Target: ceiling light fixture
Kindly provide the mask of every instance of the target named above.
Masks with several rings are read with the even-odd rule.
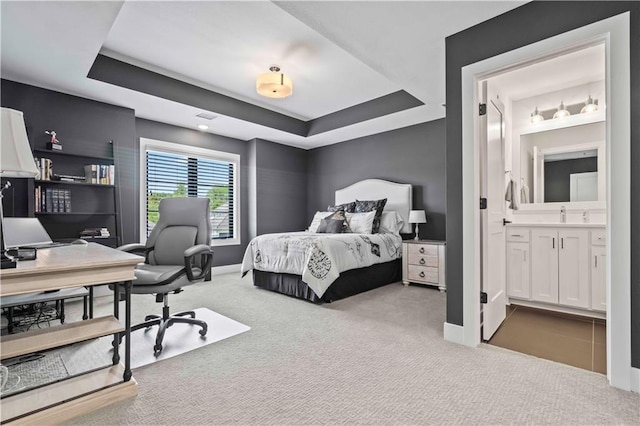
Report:
[[[544,118],[539,111],[537,107],[536,107],[534,111],[531,115],[531,123],[538,123],[544,121]]]
[[[203,130],[208,130],[209,127],[207,125],[203,124],[198,124],[197,128],[201,130],[205,131]]]
[[[564,104],[561,100],[561,103],[558,109],[553,116],[554,119],[558,118],[562,118],[567,117],[571,115],[564,105]]]
[[[588,99],[585,104],[585,106],[581,109],[581,113],[584,114],[594,112],[598,110],[597,99],[595,102],[590,95],[589,95]]]
[[[260,74],[256,80],[256,87],[257,93],[263,96],[271,98],[285,98],[291,95],[293,90],[293,85],[291,79],[284,74],[279,72],[281,68],[277,65],[273,65],[269,68],[271,72]]]

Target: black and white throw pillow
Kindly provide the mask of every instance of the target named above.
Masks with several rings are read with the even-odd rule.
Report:
[[[328,211],[335,211],[342,210],[347,213],[355,213],[356,202],[349,202],[351,203],[346,203],[334,206],[328,206]]]
[[[343,210],[338,210],[331,215],[321,220],[320,224],[317,230],[317,233],[342,233],[344,229],[346,221],[345,214]]]
[[[364,213],[369,212],[375,210],[376,213],[373,224],[372,233],[378,233],[380,226],[380,220],[385,204],[386,206],[387,198],[377,200],[368,200],[366,201],[356,200],[355,211],[357,213]]]

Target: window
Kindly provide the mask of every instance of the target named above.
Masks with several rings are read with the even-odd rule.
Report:
[[[197,197],[210,199],[211,211],[212,245],[239,244],[239,221],[238,208],[239,196],[237,198],[239,155],[176,144],[145,139],[141,139],[141,170],[143,186],[141,197],[141,235],[145,237],[149,236],[159,217],[158,208],[161,199],[172,197]]]

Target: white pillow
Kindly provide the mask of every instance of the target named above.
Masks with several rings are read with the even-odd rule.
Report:
[[[404,222],[401,216],[395,211],[384,211],[381,216],[380,224],[379,233],[389,233],[398,234],[402,228]]]
[[[352,233],[371,234],[376,211],[375,209],[370,212],[362,213],[345,213],[348,225]]]
[[[323,212],[317,211],[314,215],[312,221],[307,230],[309,232],[316,233],[319,226],[321,222],[321,220],[331,215],[336,212]]]

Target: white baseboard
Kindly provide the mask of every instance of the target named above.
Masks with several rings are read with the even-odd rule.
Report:
[[[640,393],[640,369],[632,367],[631,368],[631,391],[638,393]]]
[[[225,265],[211,268],[211,275],[214,276],[232,273],[237,273],[239,274],[241,270],[241,264],[233,264],[229,265]]]
[[[444,325],[444,338],[445,340],[460,344],[464,344],[464,328],[461,326],[445,322]]]

